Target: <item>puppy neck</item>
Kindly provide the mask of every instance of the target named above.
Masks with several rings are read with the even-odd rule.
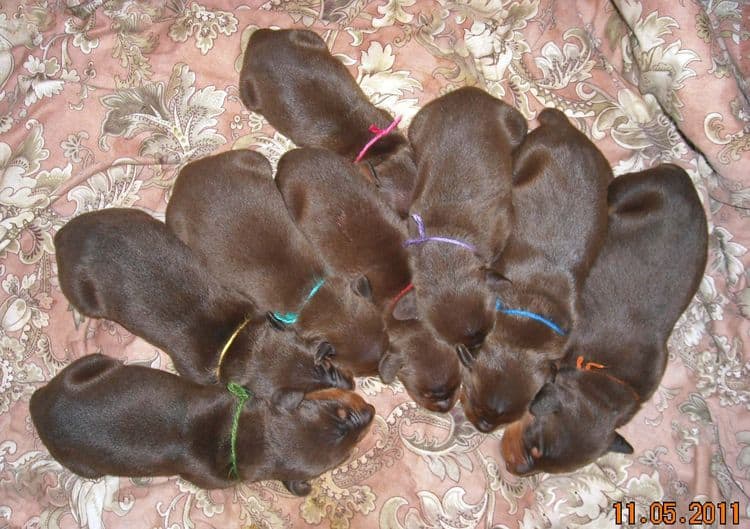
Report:
[[[597,362],[589,357],[580,354],[575,356],[575,362],[574,369],[579,372],[588,374],[591,376],[602,377],[607,383],[608,388],[607,394],[611,396],[619,392],[625,399],[632,401],[636,408],[642,404],[642,397],[636,389],[628,382],[619,377],[615,371],[605,364]]]
[[[266,324],[265,318],[258,314],[251,313],[246,315],[232,327],[225,327],[228,329],[221,341],[217,342],[215,362],[213,369],[217,382],[242,382],[242,380],[235,380],[238,364],[248,362],[247,353],[251,348],[248,344],[253,344],[260,327]]]
[[[234,415],[240,402],[236,397],[227,392],[231,400],[229,413],[225,420],[221,431],[222,439],[218,447],[217,459],[219,463],[218,468],[225,472],[224,477],[233,482],[246,481],[256,481],[259,477],[258,472],[264,471],[258,468],[265,459],[265,444],[263,434],[267,420],[265,410],[266,406],[258,401],[257,397],[253,396],[240,407],[236,428],[234,461],[236,465],[237,474],[233,474],[232,447],[232,432],[234,421]]]
[[[513,287],[497,289],[496,308],[499,328],[512,328],[516,331],[526,329],[544,337],[546,341],[566,341],[572,322],[569,310],[562,304],[548,296],[543,292],[532,289],[527,290]]]

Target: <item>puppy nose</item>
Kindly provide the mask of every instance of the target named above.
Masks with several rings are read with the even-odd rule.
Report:
[[[371,404],[366,404],[364,407],[355,409],[349,409],[346,415],[346,419],[349,425],[355,429],[360,429],[366,427],[374,419],[375,409]]]
[[[374,406],[369,404],[362,410],[360,412],[362,419],[363,426],[369,425],[373,419],[375,414],[375,410]]]

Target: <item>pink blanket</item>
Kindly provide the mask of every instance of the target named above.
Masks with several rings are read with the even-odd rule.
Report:
[[[675,501],[678,515],[690,516],[689,502],[735,502],[747,528],[750,486],[750,292],[748,282],[750,181],[750,88],[750,4],[736,0],[464,0],[457,2],[422,0],[271,0],[241,4],[229,1],[29,0],[21,8],[12,1],[0,3],[0,390],[0,528],[180,528],[237,527],[406,528],[615,527],[615,502],[634,502],[637,525],[665,501]],[[163,369],[173,369],[166,355],[112,323],[84,318],[69,306],[58,287],[52,236],[71,216],[108,207],[137,207],[162,218],[177,169],[187,161],[224,149],[253,148],[275,161],[293,145],[238,100],[238,73],[244,47],[256,27],[308,27],[320,33],[375,104],[404,116],[403,130],[421,105],[450,89],[475,84],[519,108],[532,121],[542,106],[560,107],[604,152],[618,174],[671,160],[688,170],[704,202],[710,229],[710,256],[701,289],[671,335],[669,367],[658,391],[623,432],[636,449],[632,456],[610,455],[571,474],[517,478],[507,473],[498,451],[502,431],[481,435],[466,421],[460,406],[444,416],[416,408],[399,385],[385,386],[375,379],[358,380],[358,389],[379,410],[372,429],[351,461],[315,481],[312,495],[295,499],[276,483],[240,484],[229,490],[206,492],[176,478],[83,480],[50,458],[29,420],[29,395],[71,361],[94,351]]]

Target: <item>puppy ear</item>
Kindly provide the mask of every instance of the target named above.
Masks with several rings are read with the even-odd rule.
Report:
[[[335,349],[330,343],[326,342],[321,342],[318,347],[316,351],[314,359],[315,365],[320,365],[327,359],[336,355]]]
[[[265,314],[268,321],[274,329],[279,330],[285,330],[287,325],[277,319],[273,313],[269,311]]]
[[[470,369],[474,362],[475,358],[467,347],[462,344],[456,345],[456,351],[458,355],[460,362],[468,369]]]
[[[615,436],[609,448],[608,447],[608,452],[612,452],[626,454],[632,454],[634,451],[632,445],[619,434],[620,433],[615,432]]]
[[[522,114],[516,109],[509,105],[504,105],[501,119],[505,126],[509,141],[512,149],[516,149],[522,142],[528,131],[528,123]]]
[[[393,351],[390,350],[381,356],[378,369],[382,381],[386,384],[391,384],[395,379],[398,372],[403,367],[403,359],[401,355]]]
[[[395,305],[392,314],[396,320],[411,320],[418,319],[418,315],[416,301],[416,294],[414,290],[412,290],[401,297]]]
[[[310,493],[312,488],[310,483],[308,481],[294,480],[296,481],[286,480],[281,482],[291,493],[297,496],[305,496]]]
[[[372,300],[372,292],[371,285],[368,278],[364,275],[359,275],[352,283],[352,290],[359,296],[364,298],[368,300]]]
[[[530,404],[529,409],[530,413],[535,416],[542,416],[554,413],[561,409],[561,404],[558,392],[557,386],[549,383],[546,383],[538,392]]]
[[[273,395],[271,401],[273,405],[288,411],[296,409],[304,399],[304,392],[300,390],[282,389],[276,391]]]

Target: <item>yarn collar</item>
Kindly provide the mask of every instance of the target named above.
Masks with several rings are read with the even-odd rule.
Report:
[[[251,392],[244,387],[234,382],[227,383],[227,389],[236,399],[231,428],[230,443],[230,468],[229,477],[232,479],[239,479],[239,474],[237,460],[237,441],[239,426],[239,421],[242,410],[245,405],[253,396]]]
[[[296,323],[299,317],[299,312],[292,312],[282,313],[278,311],[272,312],[272,317],[281,323],[288,325]],[[325,279],[317,279],[310,291],[304,299],[299,310],[307,304],[315,295],[325,283]]]
[[[404,247],[429,242],[435,242],[455,245],[466,249],[474,253],[477,253],[476,246],[458,239],[434,236],[427,236],[423,219],[419,214],[414,213],[411,216],[417,227],[419,237],[414,239],[409,239],[404,242]]]
[[[509,315],[530,319],[541,323],[549,328],[558,335],[564,336],[567,333],[561,327],[551,320],[541,315],[527,310],[507,308],[499,298],[497,298],[495,307],[496,311]]]
[[[355,163],[360,162],[364,157],[369,149],[378,141],[385,136],[393,131],[399,124],[402,118],[401,116],[396,116],[393,122],[384,129],[380,129],[376,124],[371,125],[369,129],[374,135],[370,140],[361,150],[355,159]]]

